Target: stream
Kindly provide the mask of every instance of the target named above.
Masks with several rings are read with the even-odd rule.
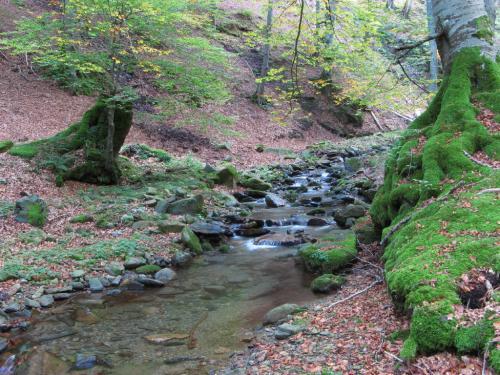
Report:
[[[331,215],[339,201],[332,199],[328,192],[336,181],[326,168],[293,173],[286,183],[273,191],[279,197],[286,197],[286,192],[299,191],[295,205],[288,203],[283,207],[269,208],[263,197],[244,204],[253,208],[250,220],[265,222],[263,230],[271,233],[258,237],[233,236],[229,241],[230,251],[227,255],[216,252],[197,257],[189,268],[177,270],[177,278],[162,288],[143,291],[123,291],[115,296],[83,293],[47,312],[33,314],[35,324],[20,337],[20,352],[31,351],[28,367],[15,373],[30,375],[57,375],[71,371],[76,374],[157,375],[164,374],[192,374],[215,373],[226,365],[232,353],[246,349],[252,339],[254,328],[262,324],[263,317],[268,310],[285,303],[304,305],[321,297],[311,292],[309,286],[314,276],[307,273],[297,264],[295,256],[298,248],[293,239],[306,239],[312,241],[327,234],[342,239],[350,230],[340,229]],[[324,209],[324,214],[312,216],[306,213],[319,206]],[[81,368],[88,364],[89,369],[75,371],[72,367],[77,359]],[[237,233],[238,224],[233,224],[232,229]],[[322,220],[311,225],[312,218]]]

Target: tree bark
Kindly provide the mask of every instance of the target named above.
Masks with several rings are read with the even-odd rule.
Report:
[[[408,19],[412,10],[413,6],[413,0],[406,0],[404,6],[403,10],[402,11],[403,16]]]
[[[430,72],[429,77],[431,81],[429,88],[430,91],[433,92],[437,91],[437,83],[439,67],[437,44],[435,39],[430,41],[430,56],[431,54],[430,63]],[[426,0],[427,14],[428,23],[429,35],[436,35],[436,26],[435,26],[432,3],[432,0]]]
[[[394,0],[387,0],[386,5],[387,8],[390,9],[395,9]]]
[[[260,76],[260,80],[265,79],[269,71],[270,53],[271,46],[270,41],[273,19],[273,0],[268,0],[267,14],[267,18],[265,30],[264,35],[265,41],[262,50],[262,62]],[[263,105],[265,101],[263,96],[265,91],[265,83],[261,80],[257,85],[255,96],[259,105]]]
[[[432,0],[433,15],[436,22],[436,31],[443,34],[437,41],[439,51],[445,73],[449,73],[454,56],[464,48],[478,47],[483,55],[495,61],[494,28],[496,16],[495,5],[495,0]]]

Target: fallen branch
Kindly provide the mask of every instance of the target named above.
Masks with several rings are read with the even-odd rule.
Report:
[[[375,123],[376,124],[380,131],[384,132],[384,130],[379,120],[376,116],[372,109],[367,112],[369,112]]]
[[[406,77],[416,86],[426,93],[430,93],[430,91],[426,88],[420,84],[409,75],[403,65],[400,58],[398,58],[397,61],[398,64],[401,68]]]
[[[495,169],[499,169],[494,166],[488,164],[476,158],[472,155],[468,153],[468,152],[464,150],[464,155],[470,159],[472,161],[481,166],[490,168]]]
[[[414,43],[406,45],[395,47],[395,51],[399,51],[408,50],[414,49],[429,41],[437,39],[442,36],[443,36],[443,33],[438,33],[440,34],[436,34],[428,36],[428,37]]]
[[[479,192],[475,195],[481,195],[491,193],[495,194],[499,194],[500,192],[500,188],[493,188],[489,189],[486,189]]]
[[[384,353],[388,355],[392,358],[401,363],[405,363],[405,361],[404,360],[389,352],[388,351],[384,351]],[[426,374],[427,374],[427,370],[415,364],[409,364],[412,366],[419,369],[425,373]],[[431,375],[433,374],[431,371]]]
[[[373,282],[367,287],[341,300],[335,302],[327,306],[326,309],[329,309],[339,304],[343,303],[360,295],[366,292],[371,289],[377,285],[382,283],[383,281],[382,279],[378,278],[377,279],[377,280]]]
[[[415,119],[413,118],[409,118],[411,117],[406,116],[395,111],[392,111],[390,112],[401,118],[410,122],[414,121]]]

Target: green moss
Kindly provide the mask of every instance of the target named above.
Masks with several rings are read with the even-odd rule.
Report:
[[[411,360],[415,358],[417,354],[417,344],[413,337],[409,337],[404,341],[403,348],[402,348],[400,353],[400,357],[405,360]]]
[[[70,219],[70,223],[84,223],[91,222],[95,219],[90,215],[86,214],[79,214]]]
[[[4,141],[0,141],[0,153],[6,152],[7,151],[14,146],[14,143],[11,141],[6,140]]]
[[[161,267],[160,267],[156,265],[144,265],[135,269],[135,272],[141,274],[153,274],[161,270]]]
[[[331,273],[348,265],[354,260],[357,253],[355,239],[354,235],[351,235],[343,241],[327,240],[323,239],[316,244],[310,245],[300,250],[299,255],[303,261],[306,268],[313,272]]]
[[[39,227],[43,227],[47,219],[47,210],[40,204],[38,204],[34,203],[36,204],[31,204],[28,208],[27,213],[28,223],[34,226]]]
[[[31,159],[37,155],[39,151],[41,143],[39,142],[34,142],[32,143],[16,145],[11,148],[10,147],[9,153],[10,155],[19,157],[27,159]]]
[[[484,351],[486,347],[495,334],[492,320],[484,319],[473,326],[459,329],[458,330],[455,337],[455,345],[459,353],[472,353],[476,354]]]
[[[475,34],[472,35],[476,37],[477,38],[482,39],[486,41],[491,44],[493,44],[494,39],[495,35],[495,31],[492,23],[489,17],[490,16],[485,15],[485,16],[480,17],[475,20],[476,26],[478,30]]]
[[[489,361],[492,367],[496,373],[500,373],[500,350],[496,348],[492,350],[490,354]]]
[[[312,281],[311,286],[312,291],[319,293],[327,293],[333,289],[337,289],[345,283],[345,279],[344,277],[332,274],[325,274],[316,278]]]

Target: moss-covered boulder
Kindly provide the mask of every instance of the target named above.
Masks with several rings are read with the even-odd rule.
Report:
[[[316,293],[328,293],[333,290],[340,288],[344,284],[345,280],[344,277],[332,274],[325,274],[318,277],[313,280],[311,284],[311,290]]]
[[[199,239],[196,235],[189,227],[186,227],[182,230],[181,235],[181,239],[185,246],[196,254],[200,254],[204,251],[203,250],[201,243]]]
[[[268,191],[272,189],[272,185],[271,184],[260,179],[259,178],[247,175],[242,175],[239,181],[240,185],[248,189],[260,191]]]
[[[380,236],[377,232],[373,223],[371,217],[367,216],[368,217],[363,217],[358,219],[353,227],[353,230],[355,234],[356,238],[358,244],[366,245],[378,242],[380,240]]]
[[[230,188],[235,188],[238,181],[238,173],[236,168],[231,164],[226,164],[225,166],[217,170],[215,178],[215,183],[226,186]]]
[[[197,195],[190,198],[181,199],[176,201],[172,201],[168,200],[158,202],[156,209],[156,213],[167,213],[175,215],[198,214],[203,212],[204,206],[204,199],[202,195]]]
[[[325,238],[319,241],[318,243],[307,246],[299,251],[299,256],[308,270],[315,273],[324,273],[328,274],[345,267],[355,259],[357,253],[355,239],[353,235],[351,235],[344,240],[339,240],[335,238]]]
[[[139,267],[134,270],[136,273],[141,274],[154,274],[162,269],[160,267],[156,265],[147,264]]]
[[[336,211],[334,216],[335,220],[339,226],[344,227],[349,226],[349,219],[352,219],[352,223],[354,220],[364,216],[366,213],[367,209],[364,205],[358,204],[350,204]]]
[[[28,223],[36,227],[43,227],[47,219],[49,213],[47,204],[37,195],[29,195],[31,196],[26,196],[16,201],[15,210],[14,212],[16,221],[23,223]]]

